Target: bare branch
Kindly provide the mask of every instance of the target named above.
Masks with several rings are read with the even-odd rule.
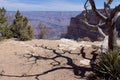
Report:
[[[99,24],[97,25],[102,26],[106,24],[105,21],[104,23]]]
[[[113,20],[114,17],[117,17],[115,16],[118,12],[119,15],[120,9],[120,3],[119,5],[115,7],[112,11],[110,15],[109,20]]]
[[[87,4],[88,0],[87,0],[84,5],[85,11],[85,16],[84,14],[85,18],[85,21],[87,21],[88,10],[87,9]]]
[[[108,5],[109,6],[113,1],[114,0],[107,0],[105,1],[106,5]]]
[[[100,25],[103,25],[105,23],[101,23],[101,19],[98,25],[92,25],[85,21],[83,21],[86,25],[90,27],[94,27],[98,29],[99,32],[104,38],[101,48],[101,52],[104,53],[106,53],[108,46],[108,37],[103,31],[100,27]]]
[[[88,0],[87,0],[84,5],[85,10],[87,13],[87,4]]]
[[[100,27],[106,24],[104,23],[106,22],[102,22],[102,20],[100,20],[98,26]]]
[[[91,6],[93,11],[97,16],[103,20],[106,20],[108,18],[105,16],[96,9],[96,6],[94,0],[89,0]]]
[[[101,19],[99,22],[99,24],[95,25],[89,24],[87,20],[87,13],[88,15],[87,4],[88,0],[86,0],[85,5],[84,3],[85,13],[85,21],[81,21],[83,22],[88,26],[90,27],[97,28],[100,34],[101,34],[105,37],[106,36],[104,32],[103,32],[101,28],[98,28],[101,26],[105,24],[104,22],[103,24]]]
[[[117,20],[120,16],[120,12],[118,12],[118,14],[117,12],[114,18],[113,21],[114,22],[118,21]]]
[[[114,1],[112,0],[106,0],[104,3],[104,8],[106,11],[107,13],[109,9],[110,11],[110,4]]]
[[[106,35],[100,27],[100,25],[103,25],[105,23],[102,24],[94,25],[87,23],[89,22],[83,21],[86,25],[90,27],[97,28],[100,34],[104,37],[106,36]]]
[[[102,34],[105,38],[106,35],[100,27],[97,27],[98,30],[100,34]]]
[[[86,21],[80,20],[87,25],[87,26],[95,28],[96,27],[98,26],[90,24]]]
[[[107,18],[110,14],[109,12],[110,10],[110,4],[111,4],[113,0],[106,0],[104,3],[104,8]]]

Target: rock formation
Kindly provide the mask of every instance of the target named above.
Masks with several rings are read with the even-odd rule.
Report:
[[[70,23],[70,25],[68,27],[66,37],[69,38],[75,39],[87,37],[91,39],[93,41],[98,40],[99,36],[100,38],[101,36],[96,29],[86,26],[82,21],[83,20],[85,20],[84,13],[85,15],[85,11],[83,11],[83,12],[75,17],[72,17]],[[91,10],[90,9],[87,16],[88,18],[88,22],[92,24],[97,24],[98,23],[100,19],[93,14]],[[118,32],[118,36],[120,36],[120,17],[117,22],[117,29],[119,33]],[[107,34],[107,29],[106,29],[105,24],[102,28]],[[105,14],[104,10],[98,10],[102,13]]]

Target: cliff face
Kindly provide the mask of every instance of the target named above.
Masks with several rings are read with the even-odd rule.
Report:
[[[77,17],[72,17],[70,23],[69,27],[68,25],[67,33],[66,37],[69,38],[75,39],[87,37],[91,39],[93,41],[98,40],[99,36],[100,38],[101,36],[98,31],[94,28],[92,28],[88,26],[87,26],[80,20],[85,20],[84,16],[85,12],[84,10],[81,14],[76,16]],[[89,11],[87,18],[88,16],[88,22],[92,24],[97,24],[98,23],[100,19],[93,14],[92,11]],[[120,35],[120,17],[117,22],[117,28],[118,30]],[[107,30],[105,26],[106,25],[102,26],[102,29],[105,31],[103,32],[107,32]],[[102,13],[104,13],[104,11],[102,10],[98,10]]]

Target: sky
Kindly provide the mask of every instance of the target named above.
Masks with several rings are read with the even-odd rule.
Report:
[[[16,10],[25,11],[81,11],[85,8],[83,6],[86,0],[0,0],[0,7],[4,7],[9,11],[18,11]],[[103,7],[104,0],[95,0],[95,2],[98,8],[103,8],[102,5]],[[114,0],[113,4],[110,6],[115,7],[115,5],[116,5],[120,4],[120,0]],[[89,3],[88,6],[90,6]]]

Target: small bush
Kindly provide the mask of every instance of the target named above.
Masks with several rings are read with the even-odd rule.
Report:
[[[27,36],[29,36],[29,40],[33,39],[34,37],[34,31],[31,26],[28,26],[27,29],[27,31],[29,35]]]
[[[31,40],[32,39],[34,34],[33,31],[32,27],[29,25],[28,26],[28,21],[27,17],[23,17],[19,11],[18,10],[15,16],[15,18],[12,25],[11,26],[11,30],[13,33],[13,37],[15,38],[19,38],[17,39],[23,41],[27,40]]]
[[[12,31],[11,31],[9,26],[6,24],[7,20],[7,18],[5,14],[6,14],[6,12],[5,8],[0,8],[0,40],[11,38],[13,36]]]
[[[20,38],[19,36],[18,40],[23,41],[30,40],[30,38],[26,30],[21,30],[20,33]]]
[[[13,35],[12,31],[11,31],[9,26],[4,26],[6,27],[2,27],[1,30],[2,37],[4,37],[8,39],[9,38],[13,37]]]
[[[101,78],[101,79],[110,80],[120,80],[120,56],[119,58],[120,55],[119,54],[120,50],[118,49],[116,49],[112,51],[108,51],[107,53],[100,56],[94,67],[94,71],[96,75],[97,76]]]
[[[38,36],[39,39],[43,39],[45,36],[46,35],[50,32],[50,29],[45,25],[41,23],[39,23],[38,28],[39,31]]]
[[[0,31],[1,37],[0,35],[0,40],[12,38],[13,36],[13,35],[12,31],[11,31],[9,26],[3,26],[5,27],[0,27]]]

